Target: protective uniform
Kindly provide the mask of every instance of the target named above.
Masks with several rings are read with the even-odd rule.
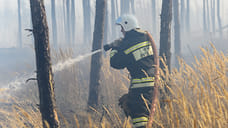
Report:
[[[133,126],[137,128],[142,128],[146,126],[148,119],[149,115],[150,103],[152,99],[152,95],[154,86],[154,71],[153,52],[151,44],[149,41],[149,38],[146,31],[143,31],[137,28],[126,32],[124,38],[117,41],[119,43],[115,43],[115,46],[113,46],[110,55],[110,63],[113,68],[120,69],[127,68],[130,74],[131,78],[131,82],[128,94],[127,94],[120,98],[120,104],[124,111],[126,115],[131,117],[133,121]]]
[[[130,74],[131,78],[131,82],[128,94],[123,95],[119,100],[119,104],[124,111],[126,115],[131,117],[133,122],[133,126],[136,128],[142,128],[146,127],[148,120],[150,108],[150,103],[152,100],[152,93],[153,93],[155,77],[154,72],[155,71],[154,62],[153,49],[150,40],[151,38],[147,32],[140,29],[137,20],[134,16],[130,15],[125,15],[117,19],[116,24],[121,26],[123,34],[124,34],[124,38],[117,40],[110,44],[104,46],[105,51],[112,49],[110,53],[110,63],[112,67],[118,69],[122,69],[127,68]]]

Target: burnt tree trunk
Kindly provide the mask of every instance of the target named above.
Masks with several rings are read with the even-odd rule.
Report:
[[[171,29],[172,13],[172,0],[163,0],[162,5],[161,20],[161,24],[160,41],[160,49],[159,56],[161,56],[167,62],[165,62],[168,67],[168,68],[170,72],[171,66]],[[164,69],[165,67],[166,66],[161,63],[160,64],[161,69]],[[167,58],[164,58],[165,57]]]
[[[21,20],[21,5],[20,0],[18,0],[18,34],[19,46],[18,44],[19,48],[22,48],[22,33]]]
[[[91,65],[90,78],[89,91],[88,106],[93,107],[97,107],[98,105],[98,100],[100,81],[100,73],[102,62],[102,53],[100,52],[98,53],[97,53],[92,56]],[[96,9],[95,24],[93,36],[93,42],[92,51],[95,51],[101,49],[103,45],[104,33],[105,14],[107,1],[105,0],[96,0]]]
[[[55,4],[55,0],[51,0],[51,10],[52,24],[52,29],[53,43],[54,47],[57,47],[57,28],[56,17]]]
[[[176,68],[179,68],[178,57],[182,56],[181,55],[181,41],[180,36],[181,38],[180,33],[180,24],[179,9],[179,0],[173,0],[173,4],[174,20],[174,41],[175,57],[175,64]]]
[[[44,0],[30,0],[31,13],[32,19],[33,28],[33,32],[35,44],[36,61],[37,71],[37,76],[39,92],[40,104],[40,111],[42,116],[43,126],[44,128],[48,127],[46,124],[48,123],[49,127],[54,128],[58,128],[59,126],[59,122],[56,110],[55,96],[54,93],[54,84],[52,71],[51,64],[50,48],[49,43],[49,36],[47,22],[44,4]]]

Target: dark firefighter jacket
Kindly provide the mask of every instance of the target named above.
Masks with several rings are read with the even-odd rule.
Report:
[[[119,41],[118,45],[117,46],[112,48],[112,50],[110,54],[110,63],[113,68],[120,69],[127,68],[131,76],[131,84],[130,88],[134,88],[149,87],[154,86],[154,71],[153,52],[151,44],[149,41],[149,38],[146,32],[139,29],[133,29],[133,30],[126,32],[125,37]]]

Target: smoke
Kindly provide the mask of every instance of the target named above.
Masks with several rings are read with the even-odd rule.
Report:
[[[86,58],[91,56],[102,51],[101,49],[82,55],[80,55],[75,58],[71,58],[63,62],[60,62],[53,66],[53,73],[55,73],[64,70],[62,69],[66,69],[70,67],[77,62],[81,61]],[[9,91],[11,89],[15,89],[13,90],[20,89],[21,89],[23,84],[25,84],[26,80],[32,78],[36,78],[36,74],[34,73],[30,73],[32,74],[23,75],[22,77],[18,78],[17,78],[14,80],[10,82],[5,86],[1,86],[0,90]]]

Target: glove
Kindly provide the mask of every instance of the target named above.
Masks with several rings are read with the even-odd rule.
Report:
[[[107,44],[103,46],[104,50],[107,51],[112,48],[109,46],[111,45]]]
[[[104,50],[107,51],[112,48],[120,47],[119,46],[122,40],[122,38],[120,38],[116,40],[109,44],[104,45]]]

